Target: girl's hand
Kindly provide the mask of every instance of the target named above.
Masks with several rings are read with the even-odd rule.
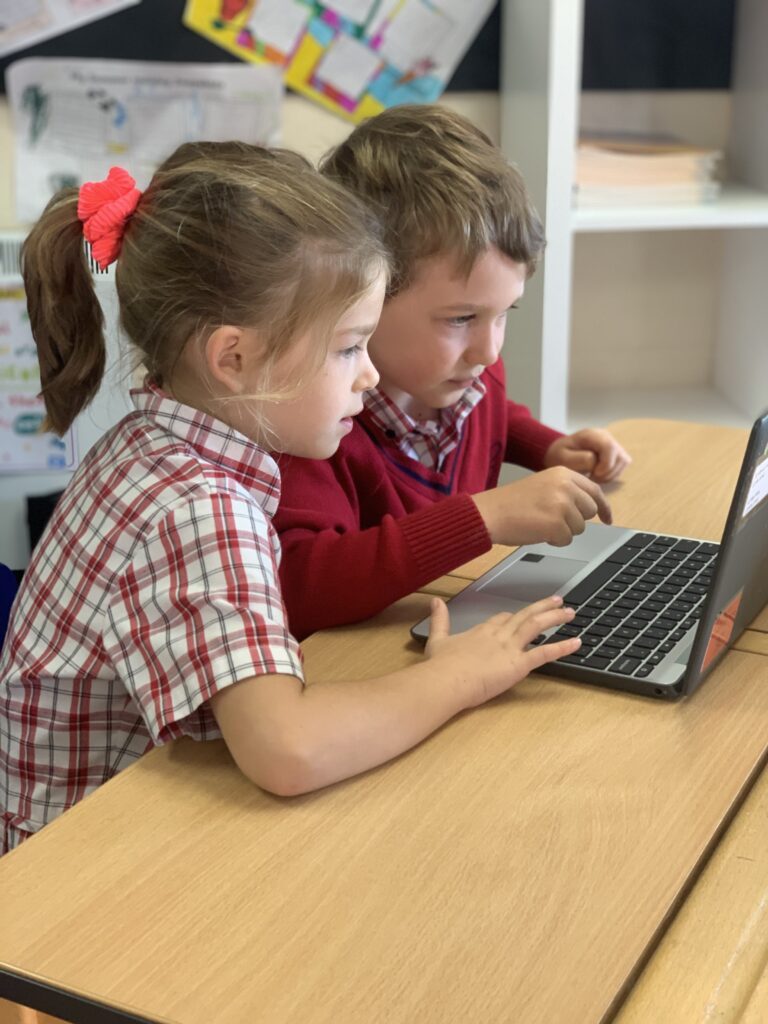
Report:
[[[527,649],[532,640],[546,629],[569,622],[575,616],[575,609],[564,607],[562,597],[554,596],[535,603],[516,613],[500,613],[464,632],[451,637],[449,613],[445,602],[438,598],[432,599],[430,611],[430,634],[426,649],[427,656],[434,661],[444,661],[446,673],[456,677],[458,685],[466,692],[466,707],[474,707],[509,689],[538,667],[579,650],[581,642],[578,637]]]
[[[607,430],[588,428],[558,439],[549,448],[545,454],[544,461],[545,468],[561,465],[584,474],[597,482],[604,483],[617,479],[632,459],[626,451]]]

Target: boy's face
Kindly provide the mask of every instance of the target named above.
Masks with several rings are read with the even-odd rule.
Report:
[[[526,272],[526,266],[511,260],[494,247],[478,257],[469,276],[465,278],[457,269],[455,259],[449,254],[421,260],[411,285],[385,303],[380,320],[369,346],[371,357],[381,376],[380,387],[406,413],[416,419],[433,418],[437,410],[453,405],[472,381],[497,360],[503,344],[507,312],[523,295]]]

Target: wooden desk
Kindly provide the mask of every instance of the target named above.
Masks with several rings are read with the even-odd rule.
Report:
[[[260,792],[239,776],[222,744],[180,742],[150,753],[0,863],[0,993],[78,1021],[147,1019],[178,1024],[312,1024],[470,1022],[588,1024],[605,1019],[616,1009],[768,754],[768,658],[734,650],[692,700],[672,705],[532,676],[511,694],[452,722],[409,754],[374,772],[306,797],[283,801]],[[305,642],[308,676],[348,678],[410,663],[420,655],[407,641],[409,625],[425,613],[428,595],[412,595],[371,623],[318,635]],[[124,1016],[86,1016],[85,998],[123,1009]],[[47,1002],[31,982],[46,981],[57,990]],[[638,1020],[672,1020],[668,1012]]]
[[[673,1004],[676,1021],[758,1022],[768,1020],[768,861],[768,773],[764,771],[748,796],[621,1009],[616,1024],[640,1024],[667,1019]],[[610,428],[639,457],[626,475],[626,487],[615,488],[611,498],[618,523],[644,528],[651,522],[660,529],[664,506],[653,507],[657,497],[653,481],[654,451],[668,453],[672,464],[664,475],[674,477],[673,465],[681,460],[703,476],[710,459],[718,485],[713,501],[692,501],[681,516],[679,530],[712,539],[719,539],[744,445],[745,432],[678,423],[671,433],[664,423],[625,421]],[[498,548],[432,584],[428,590],[449,598],[513,549]],[[768,656],[768,608],[736,642],[736,649]],[[649,496],[648,518],[637,487],[643,484]]]

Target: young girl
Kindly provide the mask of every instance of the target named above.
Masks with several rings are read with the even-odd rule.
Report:
[[[501,615],[461,636],[449,637],[447,607],[435,600],[428,656],[417,667],[372,680],[304,686],[299,648],[287,627],[278,581],[279,546],[271,521],[279,499],[279,476],[271,451],[322,459],[332,455],[362,406],[361,395],[379,379],[365,349],[382,307],[388,264],[375,230],[358,202],[295,155],[232,143],[183,145],[157,172],[143,195],[125,170],[113,167],[107,180],[54,196],[23,247],[24,277],[50,429],[63,433],[99,388],[105,361],[103,321],[84,254],[83,235],[102,268],[119,256],[116,273],[122,327],[149,371],[144,387],[131,393],[135,410],[93,446],[67,488],[23,578],[0,663],[0,852],[14,847],[152,747],[184,734],[200,740],[223,737],[239,767],[257,784],[281,796],[306,792],[378,765],[412,746],[458,712],[501,693],[537,666],[577,649],[575,639],[525,650],[537,633],[572,617],[554,598],[515,615]]]

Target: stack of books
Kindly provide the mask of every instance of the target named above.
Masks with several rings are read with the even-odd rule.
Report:
[[[692,146],[671,137],[620,133],[600,133],[583,131],[580,136],[576,157],[575,204],[581,207],[666,203],[694,204],[714,201],[718,197],[721,186],[716,174],[722,151]]]

